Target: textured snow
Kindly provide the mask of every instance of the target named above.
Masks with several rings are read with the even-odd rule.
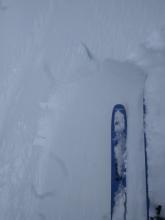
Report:
[[[142,108],[142,102],[144,83],[144,76],[139,69],[128,63],[123,63],[115,61],[101,62],[108,57],[125,59],[129,53],[135,50],[137,46],[153,28],[159,27],[163,24],[165,16],[165,3],[161,0],[128,0],[124,2],[120,0],[85,0],[81,1],[73,0],[0,0],[0,141],[0,220],[53,220],[110,219],[110,119],[112,107],[117,102],[124,102],[127,106],[129,118],[128,161],[128,170],[130,178],[128,180],[128,220],[145,219],[146,212],[145,199],[144,158]],[[164,88],[163,73],[159,73],[163,80],[151,73],[146,83],[147,87],[146,99],[148,106],[147,133],[150,150],[148,148],[150,163],[150,191],[153,204],[159,202],[164,204],[163,191],[164,180],[161,176],[159,171],[164,168],[163,161],[164,121],[163,117],[164,107],[162,103]],[[145,70],[149,72],[163,72],[164,54],[162,37],[156,32],[143,51],[143,57],[138,64],[146,64]],[[116,87],[120,88],[115,97]]]

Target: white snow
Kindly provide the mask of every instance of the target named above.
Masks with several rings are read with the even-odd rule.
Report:
[[[116,202],[114,209],[113,218],[111,218],[115,220],[119,220],[123,219],[124,214],[125,210],[124,209],[124,205],[123,205],[126,201],[126,191],[125,191],[122,189],[120,189],[120,190],[116,196],[115,201],[116,199],[115,203]]]
[[[115,131],[118,132],[122,132],[124,129],[125,127],[124,120],[125,122],[123,114],[118,110],[115,114],[115,117],[114,121],[115,119],[114,125],[115,123]]]
[[[111,112],[114,104],[121,103],[127,105],[128,121],[128,160],[127,164],[128,172],[128,220],[141,220],[146,218],[143,123],[143,93],[145,77],[143,71],[129,62],[124,63],[112,60],[104,61],[107,56],[124,60],[130,52],[135,50],[137,46],[153,28],[159,27],[163,24],[165,16],[165,3],[161,0],[142,0],[112,1],[86,0],[81,1],[73,0],[0,0],[0,142],[0,220],[93,220],[110,220],[110,129]],[[152,206],[159,203],[165,206],[164,192],[163,187],[165,183],[162,173],[164,166],[164,108],[163,98],[165,81],[164,80],[164,30],[160,34],[156,32],[145,44],[145,47],[136,61],[149,75],[146,82],[145,94],[147,106],[147,115],[146,119],[147,131],[149,167],[149,187]]]

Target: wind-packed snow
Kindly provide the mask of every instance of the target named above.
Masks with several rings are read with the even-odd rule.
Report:
[[[148,180],[149,184],[150,209],[151,213],[155,215],[155,207],[162,204],[162,216],[165,216],[165,189],[164,191],[165,181],[164,175],[165,159],[164,161],[165,149],[164,145],[165,143],[165,128],[164,130],[165,122],[165,103],[164,99],[165,91],[165,29],[164,27],[159,31],[154,31],[153,33],[144,44],[140,47],[138,53],[133,57],[136,61],[144,70],[148,75],[146,82],[145,88],[146,114],[146,126],[147,142],[148,166],[149,170],[148,174],[149,178]]]

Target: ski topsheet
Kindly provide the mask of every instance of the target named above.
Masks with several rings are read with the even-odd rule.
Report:
[[[120,104],[118,104],[114,106],[112,114],[111,127],[111,220],[126,220],[127,200],[127,194],[126,167],[126,160],[127,152],[126,148],[127,130],[127,120],[126,111],[124,106]]]

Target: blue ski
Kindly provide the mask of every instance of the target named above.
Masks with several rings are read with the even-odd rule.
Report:
[[[127,129],[127,118],[126,111],[124,106],[120,104],[118,104],[114,106],[112,114],[111,127],[111,220],[126,220],[127,198],[127,193],[126,189],[127,185],[126,178],[126,159],[127,153],[126,149]]]
[[[146,110],[145,99],[143,99],[143,112],[144,116],[143,114],[144,128],[144,144],[145,152],[144,150],[145,156],[145,167],[146,183],[146,198],[147,214],[147,220],[148,220],[150,219],[149,214],[149,196],[148,181],[148,170],[147,155],[147,141],[145,128],[146,128],[145,120],[146,114]]]

